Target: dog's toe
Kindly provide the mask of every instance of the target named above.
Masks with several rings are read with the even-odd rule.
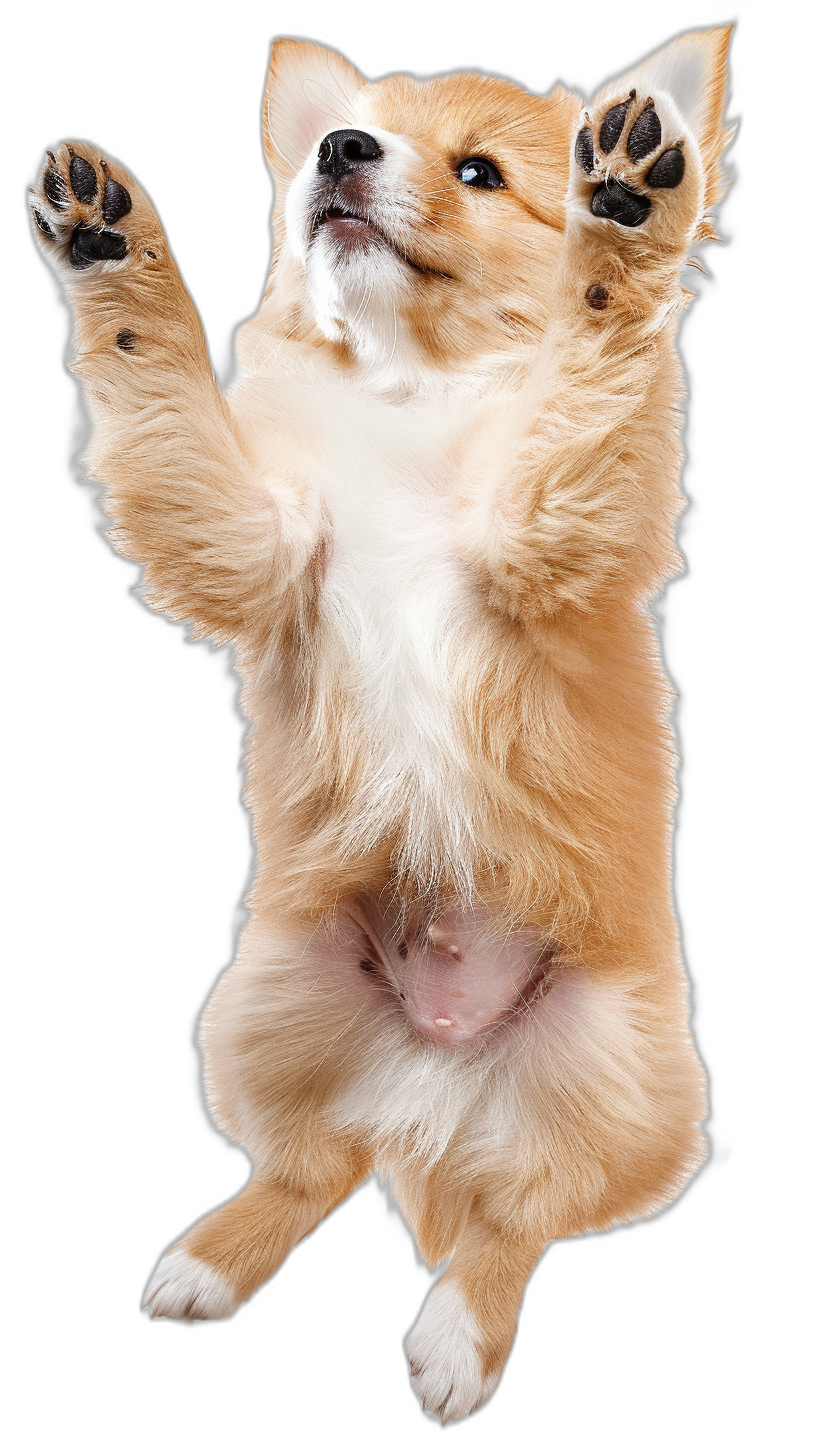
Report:
[[[463,1418],[479,1407],[493,1391],[498,1380],[498,1372],[485,1376],[478,1341],[479,1329],[475,1318],[455,1281],[442,1279],[432,1289],[405,1344],[413,1388],[427,1413],[445,1422]]]
[[[194,1320],[198,1319],[221,1318],[231,1313],[239,1301],[233,1287],[206,1263],[188,1254],[183,1248],[177,1247],[169,1251],[159,1262],[146,1288],[142,1307],[148,1309],[152,1317]]]

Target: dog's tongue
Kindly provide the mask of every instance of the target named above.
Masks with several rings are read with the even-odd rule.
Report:
[[[391,968],[404,1002],[404,1008],[418,1035],[438,1045],[459,1045],[482,1035],[502,1020],[532,986],[541,951],[541,939],[528,933],[508,937],[495,934],[488,918],[473,911],[446,914],[431,925],[425,936],[413,944],[403,945],[400,957],[389,956]]]

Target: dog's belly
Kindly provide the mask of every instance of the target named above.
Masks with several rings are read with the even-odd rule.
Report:
[[[469,908],[449,909],[435,917],[417,912],[412,915],[383,914],[369,903],[357,901],[346,908],[352,927],[359,971],[380,981],[385,991],[395,998],[420,1038],[441,1046],[461,1046],[483,1037],[511,1015],[522,1013],[531,998],[539,992],[549,970],[552,950],[542,935],[531,931],[505,932],[485,910]]]

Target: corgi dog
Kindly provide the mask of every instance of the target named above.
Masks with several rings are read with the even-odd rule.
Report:
[[[148,195],[120,164],[89,143],[65,143],[48,153],[30,200],[35,235],[73,308],[75,361],[92,417],[89,470],[104,485],[117,548],[142,564],[150,602],[200,635],[234,646],[250,731],[247,790],[258,853],[250,920],[202,1018],[201,1038],[209,1102],[217,1124],[251,1155],[252,1177],[234,1199],[194,1224],[161,1258],[144,1295],[151,1315],[180,1319],[223,1318],[267,1280],[294,1245],[374,1170],[388,1182],[428,1266],[448,1261],[405,1342],[413,1387],[426,1410],[443,1421],[467,1416],[494,1391],[511,1346],[525,1283],[549,1241],[648,1215],[678,1195],[703,1158],[704,1079],[692,1042],[669,876],[674,759],[665,679],[649,600],[676,569],[681,376],[674,345],[689,247],[715,235],[710,210],[721,196],[728,28],[686,34],[601,91],[589,105],[560,87],[544,98],[483,74],[367,81],[337,52],[288,38],[273,44],[263,115],[265,152],[275,181],[274,256],[261,308],[239,333],[240,376],[225,397],[214,380],[201,325]]]

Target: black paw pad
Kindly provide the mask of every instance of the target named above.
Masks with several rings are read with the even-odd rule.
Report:
[[[123,351],[132,353],[136,351],[137,337],[133,331],[129,329],[121,329],[116,337],[116,344],[119,349]]]
[[[98,187],[96,172],[93,166],[85,159],[75,154],[70,161],[69,175],[71,187],[78,201],[84,204],[92,202],[96,196]]]
[[[119,260],[124,259],[127,254],[126,240],[123,235],[97,228],[87,228],[79,226],[73,231],[70,248],[70,260],[73,267],[83,269],[98,261]]]
[[[576,160],[586,173],[591,173],[594,167],[594,148],[590,128],[586,126],[578,132],[575,144],[575,156]]]
[[[645,108],[633,125],[628,138],[627,149],[630,159],[636,162],[642,160],[658,147],[662,138],[662,127],[658,116],[651,101],[647,101]]]
[[[63,211],[68,203],[68,193],[66,185],[62,177],[52,168],[47,168],[43,178],[43,190],[48,201],[58,210]]]
[[[617,179],[611,178],[597,187],[592,195],[591,210],[595,216],[613,220],[624,226],[631,227],[640,226],[646,219],[651,209],[651,203],[648,198],[632,191]]]
[[[102,209],[104,221],[108,224],[115,223],[130,212],[132,205],[131,195],[126,188],[111,178],[108,178],[105,184]]]
[[[683,151],[677,146],[666,150],[653,165],[646,177],[646,181],[649,186],[656,188],[673,188],[679,185],[683,178],[685,169],[685,160]]]
[[[612,151],[617,144],[621,135],[630,101],[634,98],[634,90],[625,101],[614,106],[606,113],[599,132],[599,144],[605,155]]]
[[[38,210],[32,209],[34,219],[39,231],[52,240],[56,240],[57,235],[50,226],[46,219],[42,215]]]

